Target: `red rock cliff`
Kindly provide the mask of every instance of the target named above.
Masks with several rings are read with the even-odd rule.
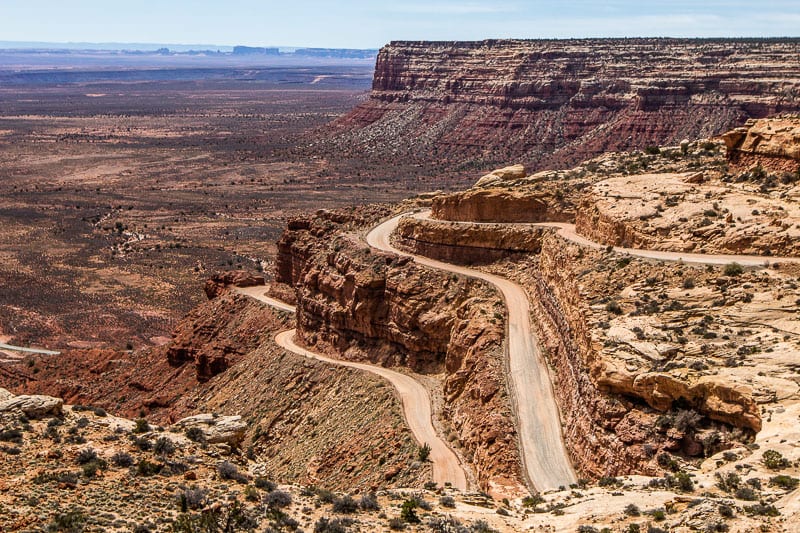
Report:
[[[791,96],[800,88],[800,39],[754,40],[601,39],[597,40],[490,40],[478,42],[392,42],[379,52],[370,99],[332,126],[334,142],[344,151],[446,163],[452,161],[485,167],[492,163],[519,160],[533,169],[562,168],[602,152],[678,142],[684,138],[700,138],[718,134],[750,118],[800,110],[800,100]]]

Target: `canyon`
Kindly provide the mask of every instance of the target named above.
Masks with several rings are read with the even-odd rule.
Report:
[[[448,528],[453,517],[471,521],[474,530],[596,531],[667,527],[671,530],[789,531],[798,518],[800,383],[796,355],[800,341],[797,249],[800,118],[745,119],[797,111],[798,40],[646,40],[488,41],[477,43],[392,43],[380,51],[370,96],[345,92],[316,103],[308,131],[270,132],[263,147],[243,133],[205,158],[199,182],[185,186],[162,165],[145,178],[147,205],[126,201],[96,186],[63,191],[68,182],[52,178],[59,157],[76,150],[93,162],[101,150],[119,157],[143,138],[146,120],[129,119],[143,131],[94,132],[85,144],[74,117],[37,132],[28,116],[5,120],[14,127],[1,147],[14,170],[5,215],[37,213],[31,229],[16,221],[10,228],[48,253],[15,253],[5,238],[0,341],[61,350],[13,351],[0,365],[1,399],[0,528],[33,529],[84,503],[103,513],[88,520],[98,528],[129,530],[145,522],[155,529],[239,505],[262,526],[293,529],[290,519],[316,530],[337,519],[348,528]],[[403,379],[424,398],[437,444],[431,462],[402,392],[372,374]],[[175,165],[203,153],[179,131],[194,119],[184,112],[152,134]],[[72,269],[88,277],[87,313],[51,304],[37,278],[57,272],[53,292],[61,299]],[[10,156],[25,139],[55,140],[42,191],[22,186],[25,162],[37,161],[35,148]],[[263,117],[224,114],[192,134],[218,141],[239,119],[257,129]],[[526,386],[514,340],[521,335],[539,364],[540,382]],[[60,227],[48,218],[64,194],[87,216],[63,218]],[[438,469],[442,449],[463,474],[453,488]],[[178,495],[211,486],[207,507],[188,508]],[[165,192],[179,191],[197,210],[157,203]],[[152,297],[147,289],[158,276],[143,267],[164,269],[171,282]],[[89,450],[99,453],[95,474],[74,470]],[[123,307],[154,327],[103,316]],[[76,260],[67,238],[88,246],[89,264]],[[162,522],[155,525],[135,510],[137,498]],[[33,399],[54,407],[40,413],[19,408]],[[45,192],[53,201],[37,211],[27,202]],[[402,519],[408,504],[423,516],[423,524]],[[355,511],[338,511],[351,494],[361,497]],[[116,183],[145,172],[144,165],[115,176]],[[358,201],[338,192],[338,183],[365,195]],[[48,490],[65,495],[37,511]],[[128,468],[115,463],[122,451],[136,458]],[[82,203],[89,192],[115,201]],[[107,128],[114,120],[93,116],[88,122]],[[41,274],[34,266],[41,257],[54,258]],[[543,483],[540,471],[565,467]],[[117,282],[127,286],[120,298],[111,297]],[[531,440],[549,450],[530,455]],[[50,321],[43,301],[60,310]],[[270,161],[270,150],[295,162]],[[348,113],[339,113],[347,102],[362,102]],[[218,439],[213,428],[236,435]],[[172,314],[155,304],[168,299]],[[429,185],[446,190],[417,194]]]

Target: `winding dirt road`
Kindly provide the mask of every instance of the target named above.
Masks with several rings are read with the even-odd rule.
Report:
[[[619,247],[613,247],[613,251],[631,256],[664,261],[689,263],[707,265],[723,265],[735,262],[745,267],[762,267],[768,264],[800,262],[800,257],[788,257],[724,254],[704,254],[684,252],[675,252]],[[506,226],[524,226],[557,228],[557,234],[566,240],[583,246],[595,249],[606,249],[607,246],[591,240],[577,233],[575,225],[570,223],[553,222],[533,223],[508,223],[441,221],[457,225],[480,225],[501,227]],[[416,219],[439,221],[430,217],[431,213],[429,209],[413,214]]]
[[[501,277],[464,267],[450,264],[407,253],[394,248],[388,239],[405,213],[390,219],[373,229],[367,236],[367,243],[377,249],[412,258],[419,264],[483,280],[495,285],[504,297],[508,311],[507,349],[508,353],[511,395],[517,419],[517,426],[525,473],[530,484],[541,491],[569,485],[577,481],[562,438],[560,418],[554,396],[546,362],[541,353],[531,328],[527,295],[519,285]]]
[[[275,342],[283,348],[296,354],[328,363],[357,369],[375,374],[389,381],[401,398],[405,418],[414,436],[420,444],[428,444],[431,448],[429,459],[432,463],[433,481],[440,485],[450,483],[453,487],[465,492],[468,487],[466,474],[456,455],[437,434],[432,424],[432,416],[431,399],[428,391],[420,382],[410,376],[379,366],[330,358],[299,346],[293,341],[296,329],[280,332],[275,338]],[[269,305],[285,311],[295,312],[295,307],[264,295],[265,286],[234,288],[236,292],[249,296]]]

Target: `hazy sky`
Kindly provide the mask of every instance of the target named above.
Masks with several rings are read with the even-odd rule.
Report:
[[[376,48],[391,40],[474,40],[488,38],[552,38],[606,36],[673,36],[677,37],[750,36],[798,36],[800,32],[800,0],[663,0],[655,2],[640,0],[563,0],[559,1],[519,0],[389,0],[385,1],[333,0],[0,0],[0,41],[192,43]]]

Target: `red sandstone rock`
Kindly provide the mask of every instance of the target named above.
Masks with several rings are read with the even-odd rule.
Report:
[[[245,287],[264,285],[265,281],[264,277],[240,270],[228,271],[214,275],[214,276],[206,281],[204,290],[209,300],[215,298],[222,294],[228,286]]]
[[[392,42],[379,52],[370,99],[332,125],[333,138],[340,148],[385,156],[391,154],[440,161],[473,159],[488,164],[521,161],[531,170],[567,167],[603,152],[678,143],[685,138],[706,138],[741,124],[744,119],[800,110],[800,100],[786,95],[800,88],[800,42],[761,40],[608,39],[543,41],[491,40],[476,42]]]

